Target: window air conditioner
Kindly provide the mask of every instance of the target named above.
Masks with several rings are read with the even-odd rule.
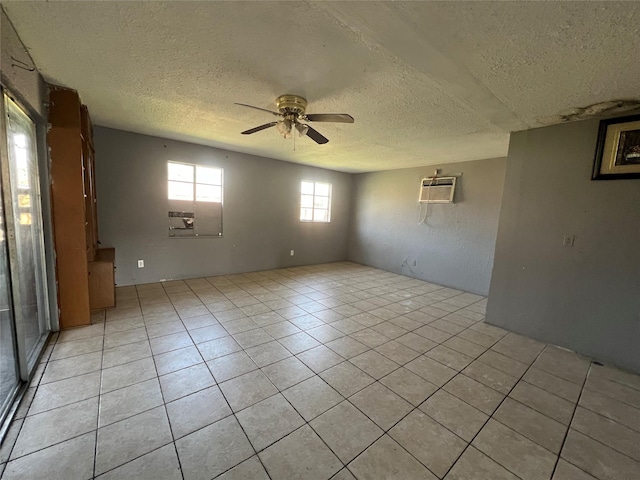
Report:
[[[424,177],[421,181],[419,196],[419,203],[453,203],[456,181],[456,177]]]

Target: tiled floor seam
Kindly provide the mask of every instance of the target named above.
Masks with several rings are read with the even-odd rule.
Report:
[[[104,395],[124,389],[129,387],[135,385],[151,380],[152,378],[147,379],[143,380],[121,387],[103,393],[100,391],[95,395],[87,397],[67,403],[59,405],[55,407],[44,410],[38,412],[33,414],[26,414],[24,418],[52,411],[60,408],[78,403],[80,403],[93,398],[101,397]],[[41,385],[51,385],[59,381],[63,381],[72,379],[81,376],[104,371],[103,369],[92,371],[72,376],[52,382]],[[102,384],[102,374],[100,377],[100,389]]]
[[[513,389],[515,386],[516,385],[520,384],[519,383],[524,381],[522,377],[520,377],[518,381],[515,382],[514,387],[511,387],[511,388],[507,394],[498,405],[494,410],[492,414],[491,414],[489,418],[493,418],[493,416],[500,407],[505,400],[509,395],[509,394]],[[469,306],[475,304],[473,303],[478,303],[482,301],[483,300],[479,300],[479,301],[472,303],[462,307],[458,305],[453,305],[458,308],[457,309],[450,312],[442,317],[441,318],[443,318],[452,313],[458,312],[459,310],[467,308]],[[509,375],[509,373],[504,371],[489,364],[484,362],[478,357],[474,357],[474,362],[477,361],[483,364],[483,365],[487,365],[490,367],[498,370],[501,371],[506,374]],[[485,352],[490,350],[493,347],[485,347],[484,345],[475,343],[473,340],[466,340],[470,342],[480,346],[484,349]],[[473,324],[468,326],[469,327],[466,327],[461,331],[451,336],[456,336],[460,334],[463,331],[471,328],[472,326],[473,325],[474,325],[478,322],[474,322]],[[529,371],[534,365],[535,361],[534,361],[532,362],[531,362],[525,371],[525,373]],[[543,369],[543,371],[549,375],[556,377],[556,378],[564,380],[562,377],[559,377]],[[374,350],[378,347],[369,347],[369,345],[365,345],[369,348],[365,351],[368,352],[372,350],[376,351]],[[191,331],[188,329],[185,330],[193,342],[193,338],[191,335]],[[358,301],[356,300],[348,300],[348,301],[344,303],[347,304],[355,303]],[[456,377],[458,375],[462,373],[460,370],[455,369],[456,371],[456,373],[452,379]],[[272,445],[277,442],[283,438],[284,438],[294,432],[291,432],[290,433],[281,438],[281,439],[277,440],[271,444],[269,445]],[[419,326],[414,329],[410,330],[406,330],[409,332],[413,332],[421,327]],[[575,415],[575,412],[577,408],[578,403],[575,403],[573,412]],[[179,316],[179,318],[182,322],[185,327],[187,326],[185,325],[184,324],[184,318],[181,316]],[[386,344],[390,342],[395,340],[395,338],[391,338],[393,339],[389,339],[384,343]],[[416,410],[419,407],[413,407],[412,409],[407,415]],[[437,319],[432,321],[428,323],[424,323],[423,325],[429,325],[429,323],[432,323],[440,319],[440,318]],[[450,297],[447,298],[455,298],[455,296],[463,295],[465,293],[458,293],[457,295]],[[435,361],[443,365],[447,365],[446,364],[435,359],[432,359]],[[320,374],[323,372],[318,372],[317,374],[315,371],[313,376],[320,376]],[[255,329],[259,328],[263,330],[265,326],[261,325],[257,325],[259,326]],[[42,378],[42,374],[40,377],[38,386],[41,385]],[[438,388],[434,394],[438,391],[442,389],[446,384],[446,382],[442,387]],[[395,425],[394,423],[388,430],[384,430],[385,434]],[[535,358],[537,358],[549,347],[545,347],[545,349]],[[154,361],[154,366],[155,364],[155,359],[156,355],[152,355],[151,357]],[[403,367],[405,365],[399,365],[397,369],[393,370],[395,371]],[[280,393],[285,390],[283,390],[276,387],[277,391]],[[445,342],[433,342],[437,345],[440,345]],[[584,386],[584,381],[583,384],[580,395],[582,395],[582,393],[585,387]],[[495,341],[493,345],[495,345],[495,343],[497,343],[504,337],[501,337],[501,338]],[[242,351],[245,351],[246,353],[247,348],[251,348],[252,347],[248,347],[246,348],[242,348],[241,352]],[[367,450],[370,446],[369,444],[361,453],[362,453]],[[428,351],[426,352],[419,352],[420,356],[421,356],[428,352]],[[355,406],[355,408],[359,408],[356,406],[347,398],[350,404]],[[208,369],[213,375],[213,372],[211,372],[211,367],[207,364]],[[163,401],[163,405],[165,406],[165,413],[166,411],[166,407],[167,403]],[[249,441],[253,449],[255,453],[256,451],[256,450],[253,446],[253,444]],[[404,315],[401,314],[392,318],[397,318]],[[324,323],[328,325],[331,325],[332,321],[331,323],[325,321]],[[345,358],[341,363],[348,361],[350,360]],[[266,365],[259,369],[262,371],[265,367],[269,366],[267,365]],[[188,368],[190,367],[185,367],[177,370],[175,371],[179,371],[185,369],[183,368]],[[259,451],[265,450],[264,449],[268,448],[268,446],[263,448]],[[380,437],[374,441],[371,445],[377,441],[378,441]],[[228,334],[232,337],[230,338],[235,338],[232,334]],[[197,348],[198,343],[197,345],[194,341],[193,343],[196,347]],[[468,444],[463,451],[464,454],[464,451],[468,448]],[[556,457],[556,464],[557,466],[558,458],[558,457]],[[319,343],[326,346],[324,342],[321,342]],[[296,358],[297,358],[294,353],[292,358]],[[372,328],[370,327],[362,326],[364,327],[362,328]],[[434,326],[432,327],[438,329],[438,326]],[[380,383],[380,381],[379,379],[375,381],[379,383]],[[299,292],[304,295],[306,293],[304,292]],[[553,392],[548,392],[546,389],[545,392],[553,394],[551,393]],[[191,392],[189,395],[190,395],[197,392]],[[234,417],[236,413],[239,413],[237,412],[233,412]],[[357,291],[364,291],[364,289],[361,289]],[[223,325],[221,321],[220,323],[224,328],[224,323]],[[349,337],[349,335],[344,335],[344,337]],[[156,378],[160,378],[160,376],[158,374]],[[136,415],[140,413],[144,413],[142,412],[137,412]],[[305,421],[305,424],[309,424],[310,423]],[[218,475],[222,475],[225,473],[223,472]],[[156,367],[156,373],[158,373],[157,370],[157,364]],[[319,378],[324,381],[325,380],[321,377]],[[368,415],[364,414],[364,411],[363,414],[369,418]],[[387,319],[384,321],[388,321],[391,319]],[[174,350],[170,350],[173,351],[178,350],[180,349],[176,349]],[[390,372],[385,375],[385,376],[391,373],[392,372]],[[527,437],[524,434],[519,434],[524,436]],[[280,340],[278,339],[274,339],[275,341]],[[535,445],[540,445],[535,442],[535,441],[533,442],[537,444]],[[412,310],[415,311],[419,310],[420,309],[414,310],[416,309]],[[104,354],[104,347],[103,349],[103,356]],[[217,380],[216,379],[216,384],[218,384]],[[357,392],[354,392],[350,397],[351,396]],[[293,431],[295,432],[296,431],[299,429],[297,429]],[[345,318],[349,318],[347,315]],[[202,358],[202,356],[200,353],[200,357]],[[384,354],[381,354],[387,358]],[[175,444],[175,438],[173,443]],[[460,457],[457,457],[459,458],[455,460],[457,461]],[[235,466],[234,466],[230,468],[235,468]],[[184,317],[187,318],[192,318],[190,317]],[[166,336],[164,335],[163,335],[159,337]],[[294,409],[295,411],[295,407],[292,406]],[[103,343],[104,341],[104,336],[103,338]],[[566,438],[566,433],[565,435],[565,440]],[[172,372],[167,372],[170,373],[174,373]],[[394,303],[398,303],[400,302],[396,302]],[[145,326],[146,327],[147,327],[146,323]],[[170,335],[172,334],[168,334],[166,335]],[[288,357],[291,359],[292,357]],[[325,381],[325,383],[329,383],[327,382]],[[491,388],[493,387],[489,387],[487,388]],[[511,428],[509,427],[507,426],[507,428]],[[543,447],[541,446],[541,448],[545,448]],[[344,466],[344,462],[340,462],[343,463]],[[302,330],[305,331],[306,333],[306,330]],[[446,332],[449,333],[450,335],[450,332]],[[303,382],[301,381],[302,382],[297,382],[299,383]],[[593,439],[596,441],[598,440]],[[331,449],[328,450],[332,451]],[[298,305],[297,302],[296,305]],[[313,313],[310,314],[313,315]],[[462,400],[461,400],[461,401],[465,402]],[[359,411],[361,410],[359,409],[358,409]],[[473,441],[473,440],[474,439],[470,440]],[[349,294],[344,294],[347,295]],[[289,321],[291,320],[290,318]],[[474,319],[469,319],[472,320]],[[456,322],[451,322],[454,323]],[[61,342],[64,343],[66,342]],[[131,342],[134,343],[136,342]],[[127,344],[122,344],[125,345]],[[329,348],[331,347],[326,347]],[[68,358],[70,357],[65,357]],[[273,362],[276,363],[278,362]],[[358,368],[360,367],[355,367]],[[141,382],[136,382],[139,383]],[[122,387],[125,388],[127,387]],[[537,387],[540,388],[542,387]],[[245,407],[248,408],[250,407]],[[531,408],[533,407],[528,407]],[[301,428],[303,427],[298,427]],[[246,437],[246,432],[245,435]],[[602,442],[597,442],[600,443]],[[130,462],[125,462],[128,463]],[[265,470],[266,472],[266,467]],[[331,288],[333,288],[332,286]],[[442,301],[441,299],[440,301]],[[443,329],[442,331],[444,331]],[[342,338],[341,336],[340,338]],[[165,353],[164,351],[163,353]],[[290,353],[292,353],[291,351]],[[379,351],[378,353],[380,353]],[[204,363],[206,363],[205,361]],[[269,365],[271,365],[270,363]],[[464,370],[463,368],[462,370]],[[271,383],[273,383],[272,381]],[[572,381],[571,383],[573,383]],[[289,386],[288,388],[290,388]],[[365,386],[364,388],[366,388]],[[501,391],[500,393],[502,393]],[[182,396],[181,398],[183,398]],[[560,396],[559,398],[561,398]],[[519,401],[518,403],[520,403]],[[128,416],[127,418],[129,418]],[[512,428],[511,430],[513,430]],[[590,436],[589,438],[591,438]],[[138,456],[137,458],[139,458]],[[406,316],[406,313],[405,314]],[[435,349],[435,346],[434,347]],[[524,374],[523,375],[524,377]],[[215,379],[215,376],[214,377]],[[163,398],[164,400],[164,397]],[[226,398],[225,399],[226,401]],[[228,402],[227,403],[228,405]],[[422,403],[421,404],[422,406]],[[239,424],[239,421],[238,422]],[[486,425],[486,422],[485,423]],[[303,425],[304,427],[304,424]],[[244,432],[244,429],[243,430]],[[564,445],[564,442],[563,443]],[[179,458],[178,459],[179,461]],[[454,464],[455,466],[455,463]],[[264,465],[263,466],[264,468]]]
[[[556,398],[567,401],[571,403],[575,403],[573,401],[566,398],[558,395],[552,391],[550,391],[545,388],[536,385],[530,382],[525,379],[520,380],[526,384],[534,387],[544,391],[549,394],[554,396]],[[533,366],[533,363],[531,366],[537,370],[539,370],[544,373],[557,379],[562,380],[569,383],[571,383],[576,386],[577,384],[568,381],[551,373]],[[529,407],[532,408],[534,407]],[[542,413],[544,412],[539,412]]]
[[[285,400],[293,409],[300,417],[304,421],[303,425],[302,425],[280,438],[271,443],[260,450],[260,452],[264,451],[272,445],[278,442],[292,434],[305,426],[309,426],[311,429],[318,437],[322,442],[340,462],[342,464],[342,468],[346,468],[346,465],[340,458],[336,453],[317,432],[313,428],[310,424],[310,421],[307,421],[298,410],[280,390],[273,382],[269,377],[265,375],[267,379],[274,387],[278,393],[266,398],[270,398],[276,395],[281,395]],[[268,471],[266,467],[263,463],[258,451],[255,448],[252,442],[249,439],[249,442],[258,458],[263,466],[263,467],[271,479]],[[331,388],[333,389],[319,374],[314,372],[314,375],[291,386],[290,388],[309,379],[310,378],[317,377],[324,382]],[[236,414],[245,409],[255,405],[255,403],[237,412],[233,412],[233,414],[242,429],[243,433],[248,437],[242,425],[236,415]],[[335,405],[324,412],[317,415],[312,420],[318,417],[327,411],[331,410]],[[222,393],[229,407],[231,408],[231,406],[226,398],[223,391]],[[344,399],[343,401],[347,401],[349,400],[340,394]],[[379,436],[372,444],[380,438]],[[290,358],[292,357],[287,357]],[[278,362],[273,362],[276,363]],[[255,402],[258,403],[260,402]]]
[[[611,399],[621,403],[629,407],[633,408],[637,410],[640,410],[640,405],[635,405],[627,402],[622,399],[615,398],[608,395],[607,392],[604,392],[596,390],[588,389],[590,391],[596,392],[601,394],[605,396],[609,399]],[[640,391],[640,390],[634,388],[624,384],[616,382],[617,383],[622,386],[625,387]],[[591,362],[594,363],[596,362]],[[585,387],[586,389],[586,384]],[[585,408],[587,407],[582,407]]]
[[[158,448],[161,448],[172,443],[175,450],[179,468],[180,474],[184,480],[184,473],[182,467],[180,458],[177,450],[176,439],[173,430],[169,415],[166,406],[167,402],[165,400],[164,393],[161,387],[160,377],[155,360],[152,354],[152,360],[154,364],[154,368],[156,372],[156,378],[158,379],[158,383],[163,403],[162,406],[169,425],[169,429],[171,434],[172,442],[166,444]],[[146,452],[146,453],[135,458],[130,461],[132,461],[145,455],[152,452]],[[148,332],[145,324],[145,329],[147,332],[147,339],[148,337]],[[114,468],[118,468],[123,465],[119,465]],[[137,414],[144,413],[142,412],[138,412]],[[148,411],[153,409],[149,409]],[[95,471],[94,474],[95,477]]]
[[[547,418],[568,427],[569,429],[570,424],[565,424],[555,419],[544,412],[542,412],[533,407],[522,402],[515,398],[511,397],[507,395],[507,398],[514,402],[518,403],[518,404],[530,409]],[[509,428],[514,429],[501,422],[500,423]],[[549,393],[545,389],[544,392]],[[536,443],[533,439],[529,439]],[[519,383],[524,380],[520,380]],[[556,398],[561,398],[560,396]],[[520,434],[524,436],[524,434]],[[555,454],[557,453],[551,452]],[[498,421],[500,420],[495,420]]]
[[[326,411],[319,414],[315,417],[306,423],[311,429],[321,440],[340,462],[343,466],[342,468],[348,467],[348,464],[352,462],[360,455],[383,436],[387,433],[383,429],[383,434],[379,436],[372,442],[368,445],[357,455],[347,463],[343,462],[339,455],[332,449],[322,437],[313,427],[310,422],[317,418],[343,402],[346,401],[355,408],[362,413],[371,421],[376,425],[377,425],[373,420],[369,418],[366,414],[359,409],[345,397],[338,392],[344,399],[344,400],[326,410]],[[326,382],[319,374],[315,374],[318,377],[332,389],[334,388]],[[296,408],[289,402],[294,409]],[[296,410],[302,418],[302,415]]]
[[[231,413],[229,416],[233,416],[238,425],[242,431],[253,451],[255,456],[257,457],[263,467],[268,476],[269,475],[265,466],[259,456],[254,446],[246,432],[243,425],[239,420],[236,414],[237,412],[234,411],[222,388],[219,387],[219,383],[216,381],[215,376],[211,370],[211,369],[205,360],[205,364],[208,370],[212,376],[217,387],[225,401]],[[225,473],[238,465],[248,459],[246,459],[241,461],[241,462],[237,464],[232,466],[228,469],[216,476],[217,477]],[[176,440],[172,430],[171,429],[172,436],[174,439],[174,444],[176,447],[176,454],[177,450]],[[213,424],[208,424],[195,431],[201,430]],[[181,467],[181,472],[184,480],[184,473]],[[166,410],[166,402],[165,404],[165,412]],[[213,422],[214,425],[217,422]],[[191,434],[195,432],[191,432]],[[178,459],[179,461],[179,454]],[[163,397],[164,400],[164,394]],[[223,418],[229,418],[228,417]],[[180,397],[183,398],[185,397]],[[168,412],[167,415],[168,417]]]
[[[563,437],[563,439],[559,449],[559,452],[555,462],[551,477],[552,479],[556,470],[563,452],[566,441],[570,431],[572,427],[574,417],[580,402],[588,377],[593,365],[593,361],[591,361],[588,369],[584,377],[580,393],[577,398],[573,409],[571,417],[569,420],[567,428]]]
[[[30,452],[15,458],[11,458],[5,463],[8,464],[14,461],[42,451],[54,446],[59,445],[73,439],[86,435],[96,430],[90,430],[90,431],[82,433],[66,439],[46,446]],[[0,480],[2,477],[0,475]]]
[[[306,422],[309,426],[321,439],[325,444],[343,464],[343,467],[348,467],[348,465],[357,459],[361,455],[376,442],[385,435],[396,425],[406,417],[414,411],[418,409],[418,407],[412,405],[413,408],[405,415],[400,418],[399,420],[386,430],[382,428],[372,419],[368,415],[348,399],[353,396],[358,392],[356,392],[348,397],[344,397],[341,393],[341,395],[345,399],[342,401],[346,401],[355,408],[366,417],[375,425],[383,431],[382,435],[378,436],[375,440],[368,445],[357,455],[347,463],[345,464],[331,448],[322,438],[315,430],[310,424],[310,421]],[[428,469],[428,467],[421,462],[403,447],[400,444],[400,447],[422,464]],[[314,375],[317,376],[323,381],[331,388],[333,389],[333,387],[321,377],[319,372]],[[379,380],[375,380],[373,383],[362,388],[360,391],[376,383],[379,383],[384,386],[384,385],[379,382]],[[321,415],[327,412],[323,412],[313,418],[315,419]],[[404,367],[400,366],[398,369],[392,370],[395,371]],[[335,407],[335,405],[327,410],[328,411]],[[427,399],[437,392],[437,390],[432,394]],[[292,404],[291,406],[295,409],[295,408]],[[349,361],[346,358],[345,361]],[[392,371],[388,374],[393,373]],[[341,401],[338,405],[342,403]],[[322,371],[329,370],[327,369]],[[372,350],[374,349],[369,349]]]
[[[343,464],[343,468],[346,466],[338,456],[325,441],[313,428],[310,424],[310,421],[318,417],[327,411],[334,407],[333,406],[328,409],[324,412],[322,412],[315,417],[309,421],[307,421],[293,404],[289,400],[278,388],[271,380],[267,375],[267,378],[274,387],[279,392],[267,398],[270,398],[276,395],[281,395],[285,400],[294,410],[300,417],[304,422],[304,424],[295,429],[291,432],[261,449],[260,452],[264,451],[270,446],[285,438],[306,425],[308,425],[312,430],[320,439],[325,445],[336,457]],[[291,386],[299,385],[298,384],[310,379],[311,378],[316,377],[320,378],[320,380],[324,381],[320,375],[314,372],[314,375]],[[240,410],[239,412],[246,409],[251,407],[250,405],[244,409]],[[331,388],[334,389],[330,385],[326,384]],[[344,396],[340,395],[346,400],[347,400]],[[255,447],[251,444],[254,449],[255,452]],[[234,412],[234,416],[237,412]],[[258,454],[257,450],[255,454]],[[243,430],[244,433],[244,427]],[[266,471],[266,465],[265,468]],[[287,387],[290,388],[292,387]],[[258,403],[260,402],[255,402]]]
[[[135,385],[133,384],[132,384],[125,387],[122,387],[114,390],[112,391],[116,391],[119,390],[123,388],[127,388],[128,386]],[[118,365],[116,366],[125,365],[133,362],[126,362]],[[83,375],[89,373],[94,373],[92,372],[85,372],[85,373],[77,375],[76,376]],[[151,355],[155,362],[155,356],[157,355]],[[177,371],[181,370],[185,368],[189,368],[190,367],[186,367],[176,370]],[[143,382],[148,380],[144,380],[140,382],[136,382],[135,384]],[[375,350],[372,348],[370,348],[366,351]],[[71,377],[66,377],[69,378],[74,378],[75,376],[69,376]],[[97,371],[102,370],[104,369],[98,369],[100,370],[96,370],[93,372]],[[203,360],[202,364],[207,362]],[[151,357],[143,357],[145,358],[149,358]],[[345,359],[345,361],[348,361],[348,359]],[[162,375],[158,375],[158,379],[160,376]],[[139,358],[138,360],[134,360],[136,361],[140,360]],[[162,352],[165,353],[169,353],[167,352]],[[136,343],[138,342],[134,342],[132,343]],[[386,342],[384,343],[388,343],[390,342]],[[66,358],[70,358],[72,357],[68,357]],[[112,368],[114,367],[110,367],[108,368]],[[53,383],[55,382],[51,382],[49,383]],[[196,345],[198,345],[194,343],[196,342],[193,343]],[[112,392],[110,391],[111,392],[106,392],[108,393]],[[401,367],[400,365],[399,369]],[[393,340],[388,340],[391,341]],[[178,350],[180,349],[175,349]],[[171,350],[174,351],[176,350]],[[173,372],[168,372],[171,373]],[[63,380],[65,379],[60,379]]]
[[[172,441],[155,448],[144,454],[129,460],[110,469],[103,472],[96,476],[94,470],[93,480],[98,479],[110,472],[112,472],[117,469],[133,462],[137,460],[143,456],[151,453],[161,449],[169,445],[174,444],[175,446],[175,441]],[[181,472],[182,475],[182,469]]]
[[[271,478],[267,470],[265,465],[263,464],[262,460],[258,454],[258,452],[247,434],[244,427],[240,421],[239,420],[236,414],[238,412],[234,412],[231,406],[222,389],[220,389],[221,392],[223,397],[227,403],[227,405],[231,411],[232,412],[230,416],[233,416],[243,433],[255,455],[258,459],[263,467],[269,478]],[[239,465],[248,459],[244,459],[246,460],[243,460],[239,463],[232,466],[228,469],[213,478],[216,478],[225,473]],[[204,427],[201,428],[206,428],[208,425]],[[280,439],[275,442],[272,443],[275,443],[280,440]],[[264,450],[263,448],[261,451]]]
[[[32,404],[38,389],[44,373],[44,371],[37,381],[35,388],[35,392],[33,396],[29,401],[29,404],[26,408],[22,423],[14,440],[8,455],[7,456],[7,461],[3,465],[2,470],[0,473],[0,479],[2,479],[6,470],[7,465],[14,460],[16,460],[12,458],[13,451],[18,438],[24,427],[24,421],[27,417]],[[51,343],[49,343],[55,334],[50,334],[45,349],[52,345]],[[27,389],[32,388],[31,381],[33,381],[33,377],[27,385]],[[53,343],[54,346],[58,338],[57,335]],[[53,348],[52,348],[50,352],[48,357],[50,358]],[[26,455],[21,456],[16,458],[20,458]],[[48,363],[48,359],[44,362]],[[46,365],[45,368],[46,371]]]
[[[559,399],[567,401],[571,403],[575,403],[574,409],[574,413],[578,406],[579,406],[599,415],[599,412],[583,406],[579,405],[579,402],[583,392],[586,387],[586,383],[588,379],[588,371],[582,384],[581,390],[578,398],[575,402],[568,400],[565,398],[557,395],[553,392],[533,384],[522,378],[517,383],[523,382],[529,385],[539,389]],[[560,380],[570,383],[574,385],[579,385],[571,381],[553,374],[553,373],[547,371],[534,366],[532,362],[531,367],[541,371],[548,375]],[[512,400],[513,400],[526,406],[548,418],[554,419],[543,412],[541,412],[532,406],[524,404],[513,397]],[[626,403],[616,399],[618,401],[633,408],[638,409],[634,406]],[[573,413],[572,415],[570,420],[573,420]],[[588,434],[583,434],[591,438]],[[589,371],[592,369],[590,364]],[[619,423],[612,419],[609,420]]]
[[[494,415],[509,396],[515,387],[523,378],[536,361],[543,353],[547,349],[546,345],[538,354],[535,359],[523,373],[509,390],[509,392],[507,393],[493,410],[492,414],[488,416],[488,417],[480,428],[467,444],[462,451],[456,458],[455,460],[442,477],[444,479],[449,473],[472,444],[475,439],[480,433],[491,419],[497,421],[499,420],[494,419]],[[493,458],[481,451],[485,455],[493,461],[517,477],[520,477],[504,465],[501,464],[498,460]],[[558,459],[560,454],[557,454]],[[534,444],[538,445],[535,441]],[[521,435],[519,432],[515,432]]]
[[[607,444],[579,430],[574,429],[576,432],[605,447],[615,451],[617,453],[637,463],[639,463],[637,460],[625,453],[619,450],[613,446]],[[570,461],[560,455],[563,460],[569,463],[571,463]],[[590,472],[589,474],[593,476]],[[571,428],[568,429],[571,430]]]
[[[413,408],[406,414],[399,419],[392,425],[387,429],[382,429],[384,433],[373,442],[364,449],[355,457],[349,462],[349,464],[354,461],[376,442],[384,435],[388,435],[390,430],[392,429],[412,413],[417,410],[419,410],[419,407],[422,405],[430,398],[434,395],[441,390],[443,390],[446,385],[455,378],[463,372],[455,370],[458,372],[446,382],[430,395],[422,402],[417,406],[412,406]],[[451,468],[455,465],[458,460],[470,445],[473,440],[479,433],[486,424],[493,416],[493,415],[489,416],[483,425],[474,436],[471,441],[467,443],[467,445],[453,463],[452,465],[446,473],[442,478],[445,478]],[[438,478],[440,478],[431,469],[416,457],[410,452],[402,446],[403,445],[397,444],[404,450],[412,457]],[[346,398],[347,401],[357,409],[371,421],[376,425],[377,425],[369,416],[354,404],[350,402],[348,398]],[[457,434],[448,428],[444,425],[443,425],[435,419],[432,419],[435,421],[440,425],[449,431],[454,435],[462,440],[466,443],[466,440],[463,439]],[[500,403],[494,410],[494,414],[495,413],[502,403],[506,399],[508,395],[506,395]],[[499,342],[500,340],[501,339],[497,340],[496,340],[492,346]],[[372,384],[379,383],[380,383],[378,379]],[[518,382],[517,381],[511,389],[513,389]],[[402,368],[405,366],[401,366],[397,369],[393,370],[395,371],[400,368]],[[468,328],[467,326],[463,331],[471,327],[471,324]],[[433,342],[438,344],[436,345],[441,345],[441,343]],[[468,403],[461,399],[458,399],[466,403]],[[541,351],[538,356],[542,354],[542,351]],[[440,362],[437,362],[443,365],[445,365]],[[492,347],[490,347],[486,349],[488,350]],[[344,466],[348,466],[348,464]],[[424,355],[424,352],[423,354],[420,355]],[[384,387],[384,384],[380,384],[383,385]],[[394,372],[389,372],[392,373]],[[490,388],[492,387],[487,387]]]
[[[621,424],[618,420],[608,417],[588,406],[577,404],[582,408],[591,412],[605,419],[617,424]],[[618,401],[626,406],[630,407],[638,411],[638,416],[640,416],[640,409],[633,405],[617,400]],[[632,426],[626,425],[622,425],[625,427],[635,432],[640,433],[640,429],[635,428]],[[587,433],[582,434],[591,437]]]
[[[562,442],[553,472],[554,473],[561,458],[569,463],[574,464],[562,457],[562,452],[569,433],[572,428],[574,418],[577,410],[580,405],[580,400],[584,391],[590,372],[595,361],[591,361],[587,372],[584,379],[580,393],[576,401],[568,427]],[[625,453],[619,450],[614,446],[608,445],[586,433],[576,429],[574,430],[587,437],[593,441],[611,449],[615,451],[619,454],[628,458],[636,462],[637,460]],[[597,412],[593,412],[597,415],[602,416]],[[610,420],[615,423],[620,424],[614,420]],[[581,469],[580,467],[576,466],[576,467]]]
[[[171,424],[169,415],[166,407],[166,403],[162,406],[164,407],[165,415],[167,415],[167,420],[168,418],[171,434],[173,441],[166,445],[172,444],[173,446],[178,464],[179,471],[182,478],[184,480],[184,472],[182,466],[182,462],[179,455],[175,438]],[[152,452],[147,452],[146,455]],[[163,448],[164,446],[158,447]]]
[[[106,370],[124,365],[125,365],[148,358],[152,358],[154,354],[151,354],[151,355],[139,358],[138,359],[125,362],[110,366],[102,369],[103,371]],[[104,351],[107,351],[111,349],[107,349],[103,351],[103,357],[104,355]],[[135,343],[140,343],[143,341],[139,341],[137,342],[132,342]],[[126,345],[130,345],[132,344],[128,344]],[[117,348],[119,347],[114,347]],[[92,352],[95,353],[97,352]]]
[[[506,424],[495,418],[493,418],[493,413],[490,418],[504,427],[527,439],[556,457],[556,464],[561,453],[557,453],[550,450],[525,434],[520,432],[512,427]],[[495,413],[500,406],[503,402],[500,403],[496,409]],[[567,434],[570,428],[566,425]],[[505,399],[509,397],[505,397],[504,401]],[[496,461],[495,459],[492,460]]]
[[[96,425],[94,441],[93,473],[94,479],[96,475],[96,467],[98,452],[98,431],[100,424],[100,415],[102,399],[102,388],[103,374],[102,376],[104,359],[105,341],[106,336],[104,333],[104,329],[105,327],[103,323],[103,336],[101,362],[100,361],[101,370],[100,379],[98,391],[99,400],[98,401],[98,409],[96,417]]]

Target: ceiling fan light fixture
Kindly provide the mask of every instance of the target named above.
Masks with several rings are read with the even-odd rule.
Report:
[[[305,136],[307,133],[309,129],[309,128],[307,125],[299,123],[296,123],[295,127],[298,132],[299,132],[299,136]]]
[[[285,139],[290,137],[291,135],[292,127],[293,123],[289,119],[285,119],[277,123],[277,128],[279,132]]]

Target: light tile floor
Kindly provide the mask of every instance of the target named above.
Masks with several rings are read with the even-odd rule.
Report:
[[[4,479],[240,479],[511,479],[535,480],[640,479],[640,378],[563,350],[484,324],[485,298],[351,263],[332,264],[117,288],[117,308],[95,315],[93,326],[65,331],[54,336],[0,452]]]

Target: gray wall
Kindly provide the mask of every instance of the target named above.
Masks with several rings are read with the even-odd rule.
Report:
[[[18,101],[34,116],[39,120],[47,118],[48,113],[45,105],[48,95],[46,85],[40,74],[35,68],[35,65],[28,52],[22,43],[9,19],[0,7],[0,68],[2,84],[10,90],[12,96]],[[21,62],[28,68],[20,68]],[[31,72],[29,67],[34,68]]]
[[[202,146],[100,127],[95,127],[97,194],[99,226],[99,236],[103,246],[116,247],[116,281],[118,285],[145,283],[167,279],[242,272],[346,260],[351,177],[347,174]],[[171,160],[224,168],[224,185],[223,238],[168,239],[167,169],[166,163]],[[332,186],[332,215],[330,224],[300,223],[299,218],[300,180],[330,182]],[[145,268],[137,269],[137,259],[145,259]],[[283,148],[290,148],[292,144],[283,142]],[[290,249],[295,249],[295,257],[290,256]]]
[[[488,293],[506,161],[500,158],[487,160],[360,174],[354,176],[352,199],[352,219],[350,229],[349,256],[350,260],[389,271],[479,294]],[[436,168],[441,169],[440,175],[463,174],[458,180],[454,204],[429,204],[427,221],[418,226],[418,197],[421,178],[432,175]]]
[[[584,121],[515,133],[511,137],[487,316],[487,322],[640,372],[640,180],[590,181],[599,121]],[[563,247],[564,234],[576,234],[574,247]]]

